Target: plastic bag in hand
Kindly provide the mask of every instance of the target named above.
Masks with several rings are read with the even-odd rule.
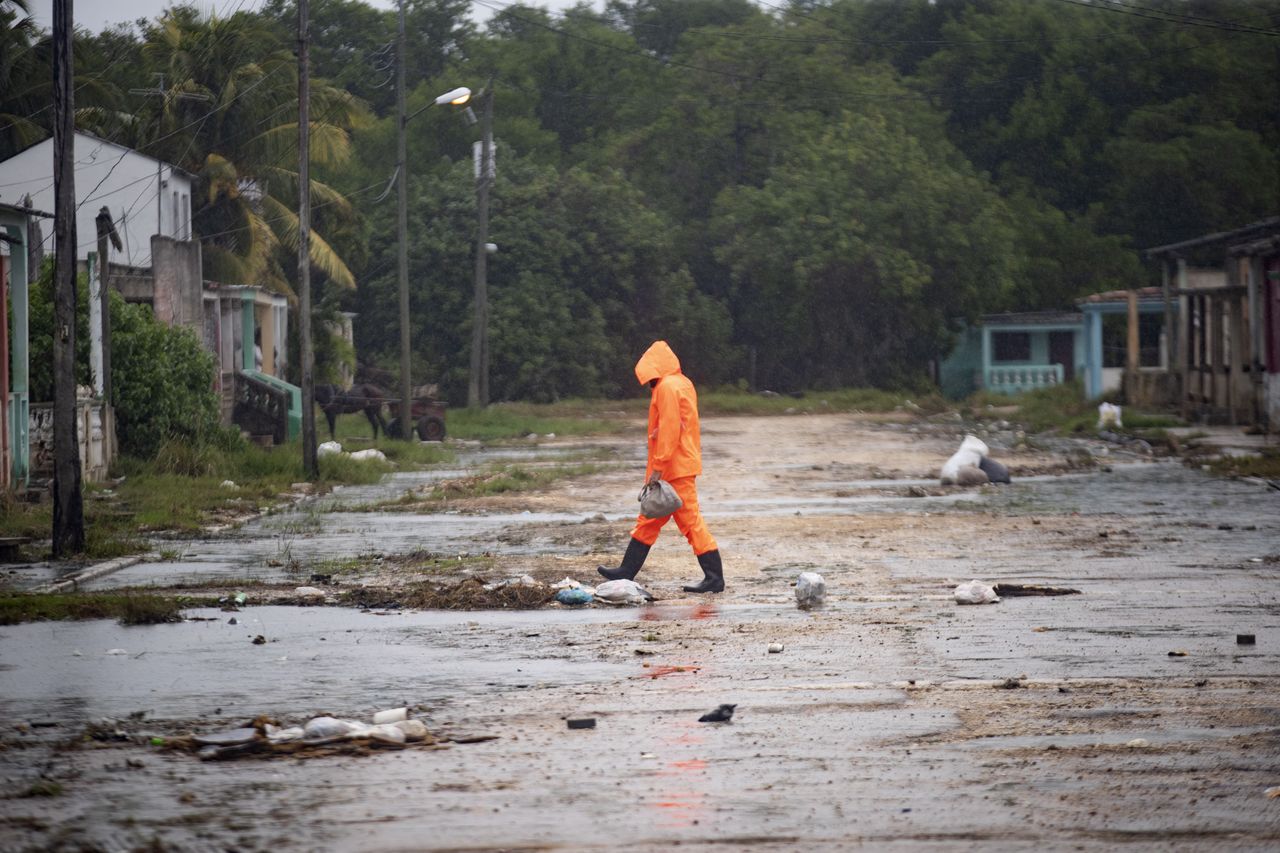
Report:
[[[670,515],[682,507],[683,503],[681,498],[667,481],[659,479],[656,483],[646,483],[641,492],[638,499],[641,504],[641,514],[648,518],[662,518]]]

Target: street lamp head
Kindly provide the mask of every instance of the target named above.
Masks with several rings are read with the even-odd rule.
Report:
[[[471,90],[466,87],[460,87],[441,95],[435,99],[435,104],[440,105],[451,104],[449,105],[460,106],[467,103],[471,96]]]

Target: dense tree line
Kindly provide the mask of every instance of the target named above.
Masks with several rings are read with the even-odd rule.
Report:
[[[406,0],[409,37],[409,124],[410,265],[416,381],[441,381],[450,400],[463,400],[468,360],[475,201],[470,147],[479,134],[452,109],[429,107],[436,95],[459,85],[494,90],[498,169],[491,218],[492,386],[494,400],[631,393],[633,356],[656,335],[668,338],[699,381],[777,388],[918,384],[950,345],[956,324],[986,311],[1062,308],[1089,292],[1148,283],[1138,250],[1274,215],[1280,207],[1280,0],[776,0],[615,0],[558,14],[498,0]],[[270,0],[260,11],[221,18],[178,7],[158,19],[77,39],[81,124],[175,161],[200,175],[206,192],[197,223],[217,273],[289,289],[294,128],[291,121],[293,2]],[[395,162],[394,13],[354,0],[312,0],[314,41],[319,310],[354,309],[361,358],[393,365],[398,353],[394,193],[387,193]],[[10,0],[0,3],[0,157],[39,137],[47,44]],[[160,71],[172,96],[142,100],[127,90],[153,85]]]

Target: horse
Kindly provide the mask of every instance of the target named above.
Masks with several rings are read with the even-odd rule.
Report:
[[[373,439],[377,439],[380,425],[385,434],[387,426],[382,414],[382,409],[387,397],[386,392],[376,385],[369,383],[357,384],[346,390],[330,384],[316,385],[315,390],[315,400],[324,413],[328,423],[331,439],[335,438],[335,424],[337,415],[362,411],[369,421],[373,430]]]

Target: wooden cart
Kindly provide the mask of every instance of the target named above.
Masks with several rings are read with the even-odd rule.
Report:
[[[446,435],[445,416],[445,402],[428,398],[414,398],[411,405],[412,421],[420,441],[443,441]],[[392,417],[386,427],[387,434],[395,438],[401,438],[400,414],[401,404],[399,400],[388,401],[389,410]]]

